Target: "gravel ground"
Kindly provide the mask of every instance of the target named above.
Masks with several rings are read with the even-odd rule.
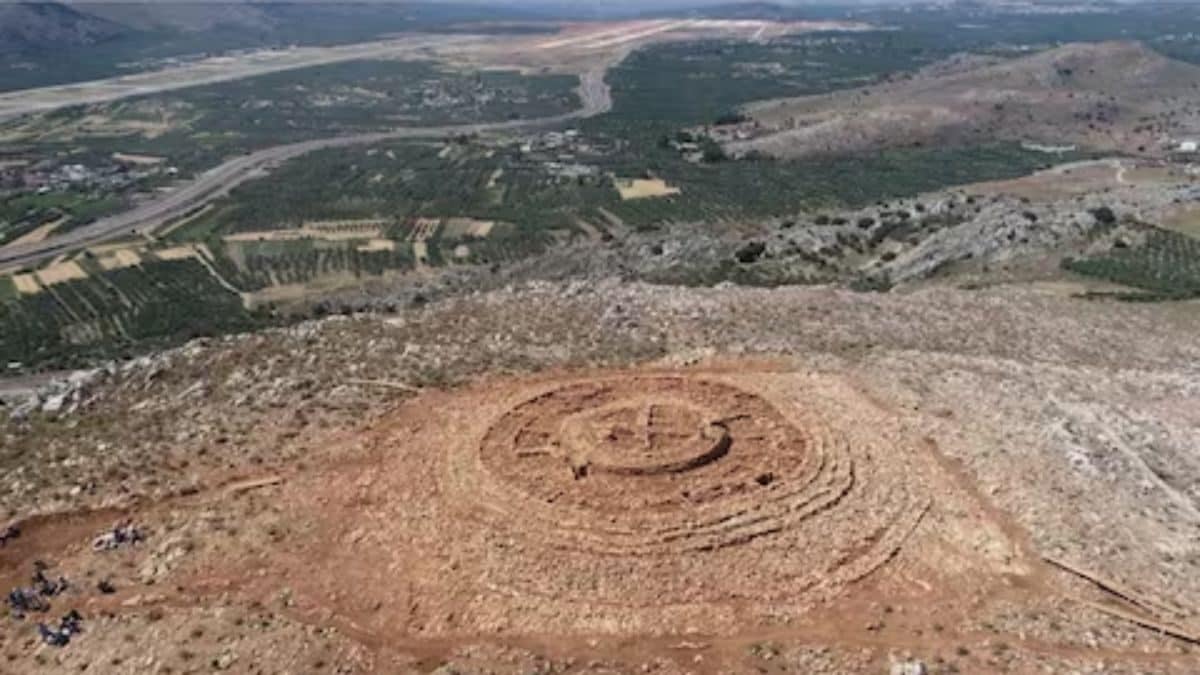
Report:
[[[371,450],[358,440],[416,395],[411,387],[447,391],[528,373],[651,364],[677,367],[750,358],[844,380],[897,413],[906,433],[928,439],[960,470],[966,482],[1036,555],[1067,563],[1157,608],[1177,626],[1197,626],[1200,590],[1200,414],[1189,401],[1200,400],[1200,317],[1195,304],[1129,304],[1086,301],[1028,287],[999,286],[973,291],[934,287],[878,295],[821,287],[690,289],[609,280],[590,282],[538,282],[459,296],[394,314],[334,318],[256,334],[200,341],[128,364],[79,375],[10,419],[3,429],[1,509],[30,533],[0,551],[0,577],[16,584],[36,551],[57,557],[73,578],[114,578],[125,601],[131,587],[166,588],[213,560],[269,556],[273,543],[312,536],[304,525],[272,510],[280,485],[238,496],[238,481],[295,473]],[[228,651],[246,664],[302,643],[304,661],[374,672],[507,672],[542,666],[546,672],[879,672],[907,658],[924,659],[931,672],[1186,672],[1191,646],[1105,614],[1048,601],[992,610],[962,630],[997,635],[990,647],[872,633],[873,639],[808,634],[774,634],[677,650],[658,642],[574,636],[560,648],[503,636],[389,646],[344,626],[334,633],[317,616],[287,614],[295,628],[204,646],[204,668]],[[160,609],[145,592],[123,609],[84,594],[72,597],[97,629],[59,653],[39,645],[27,622],[0,646],[14,672],[49,672],[122,656],[87,640],[130,624],[130,646],[149,645],[178,621],[183,631],[214,612],[249,617],[262,607],[209,590],[197,607]],[[119,513],[142,513],[152,537],[148,544],[102,564],[88,560],[87,539]],[[1083,598],[1099,593],[1093,585],[1064,573],[1055,586]],[[156,653],[158,672],[192,671],[177,652]],[[280,594],[266,580],[255,584],[259,600]],[[844,610],[865,625],[870,611]],[[264,672],[299,672],[280,663]]]

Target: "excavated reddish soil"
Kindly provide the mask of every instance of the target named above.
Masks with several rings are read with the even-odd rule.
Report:
[[[326,566],[354,576],[354,584],[383,589],[400,568],[409,572],[410,581],[393,612],[371,618],[381,625],[402,622],[418,633],[439,634],[465,630],[495,632],[678,632],[693,624],[730,630],[748,620],[795,615],[838,596],[896,557],[928,511],[931,462],[885,422],[843,433],[830,405],[848,393],[816,380],[795,391],[790,378],[759,371],[751,380],[729,373],[644,372],[481,387],[401,412],[370,440],[381,462],[334,478],[322,494],[353,494],[354,518],[367,532],[358,545],[329,550]],[[323,504],[322,537],[345,540],[357,533],[339,534],[350,514]],[[312,508],[299,490],[296,510]],[[314,603],[332,589],[313,588]],[[457,598],[447,597],[447,587],[464,589]]]
[[[428,672],[452,660],[461,672],[519,672],[540,664],[555,672],[815,672],[883,672],[898,653],[937,655],[943,672],[1032,672],[1043,659],[1108,659],[1139,664],[1150,672],[1189,672],[1188,628],[1174,621],[1187,613],[1167,600],[1130,593],[1069,564],[1059,568],[1032,553],[1025,533],[993,506],[906,412],[843,377],[767,363],[736,362],[704,367],[602,371],[491,379],[457,390],[424,392],[360,429],[320,437],[321,452],[284,473],[257,476],[135,508],[28,521],[21,538],[0,551],[0,582],[20,584],[35,558],[47,559],[82,586],[70,599],[91,618],[91,632],[41,665],[52,670],[100,664],[99,672],[169,672],[236,667],[237,661],[105,661],[104,643],[149,616],[165,640],[195,638],[197,653],[255,654],[274,672]],[[153,535],[146,544],[97,555],[86,542],[121,515],[140,523]],[[1004,618],[1013,608],[1071,626],[1056,636]],[[16,650],[32,642],[27,634],[4,644],[15,673],[29,669]],[[105,596],[85,586],[112,579],[119,591]],[[206,621],[224,625],[195,632]]]

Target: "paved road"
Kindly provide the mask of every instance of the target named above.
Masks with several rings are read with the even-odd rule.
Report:
[[[606,112],[612,107],[611,93],[604,81],[605,68],[597,68],[582,75],[578,91],[583,107],[571,113],[538,119],[432,127],[413,127],[384,132],[342,136],[301,142],[267,148],[232,159],[206,172],[168,193],[144,203],[129,211],[106,218],[39,242],[0,249],[0,272],[6,272],[108,240],[132,234],[146,234],[200,206],[225,194],[238,185],[259,175],[263,169],[316,150],[373,143],[396,139],[433,137],[530,129],[556,125]]]
[[[0,374],[0,402],[9,405],[23,401],[41,388],[56,380],[65,378],[69,373],[68,371],[53,371],[51,372],[28,375],[11,376],[6,374]],[[1,411],[0,416],[5,415]]]

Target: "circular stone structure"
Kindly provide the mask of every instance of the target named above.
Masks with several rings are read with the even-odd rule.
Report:
[[[583,478],[593,471],[625,476],[647,476],[676,473],[698,468],[722,457],[730,448],[731,438],[724,421],[711,419],[711,413],[705,409],[690,407],[666,399],[647,398],[639,400],[623,400],[611,405],[570,415],[563,419],[557,436],[545,450],[546,455],[567,458],[574,478]]]
[[[443,468],[442,493],[494,546],[481,556],[488,585],[518,594],[627,606],[706,603],[761,598],[777,601],[833,592],[872,571],[891,558],[919,519],[926,501],[917,484],[887,474],[904,471],[904,452],[899,448],[885,465],[876,460],[887,451],[881,440],[857,428],[854,442],[834,431],[823,417],[797,403],[782,410],[762,396],[715,378],[664,375],[597,378],[549,386],[503,408],[474,441],[454,445]]]

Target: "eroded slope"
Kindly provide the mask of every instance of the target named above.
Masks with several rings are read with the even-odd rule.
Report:
[[[1136,42],[1111,42],[1069,45],[1024,57],[1001,60],[967,55],[876,86],[825,95],[758,103],[747,110],[760,127],[755,138],[731,143],[727,148],[738,155],[757,151],[784,158],[860,151],[917,144],[970,143],[1001,140],[1034,142],[1055,146],[1076,145],[1092,149],[1158,156],[1200,132],[1200,67],[1168,59]]]

